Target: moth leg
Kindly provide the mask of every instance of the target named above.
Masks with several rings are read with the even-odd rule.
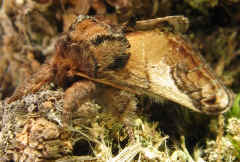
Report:
[[[16,89],[12,96],[7,100],[7,103],[10,103],[17,100],[30,93],[33,93],[39,91],[39,90],[43,85],[52,81],[54,77],[54,73],[53,70],[50,65],[46,64],[40,68],[39,72],[38,72],[34,74],[29,78],[25,79]]]
[[[189,27],[189,21],[186,17],[182,16],[167,16],[165,17],[152,19],[146,20],[137,21],[136,24],[135,29],[140,30],[152,29],[158,27],[165,26],[163,25],[168,25],[174,28],[174,31],[183,33],[186,32]]]
[[[85,80],[76,82],[70,87],[65,91],[64,101],[63,114],[63,126],[65,127],[70,124],[69,122],[71,121],[72,117],[72,112],[74,109],[75,108],[79,107],[80,105],[84,103],[91,98],[94,93],[96,89],[96,88],[95,84],[91,81]]]
[[[137,101],[137,99],[134,94],[130,93],[127,92],[123,90],[119,90],[114,88],[109,87],[105,87],[103,91],[102,95],[98,95],[96,102],[100,105],[107,108],[110,113],[115,117],[123,124],[126,126],[128,134],[129,134],[130,140],[134,140],[133,127],[134,126],[135,126],[134,122],[133,122],[136,117]]]

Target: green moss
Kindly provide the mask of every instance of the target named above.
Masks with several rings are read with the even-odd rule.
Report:
[[[232,136],[229,135],[227,136],[228,138],[231,142],[234,147],[235,151],[235,155],[238,160],[240,160],[240,141],[235,140]]]
[[[240,93],[238,94],[237,95],[234,102],[233,107],[228,111],[226,115],[228,118],[235,117],[239,119],[240,119]]]
[[[192,8],[196,9],[205,14],[208,14],[208,8],[212,8],[218,5],[218,0],[184,0],[185,2],[189,4]]]

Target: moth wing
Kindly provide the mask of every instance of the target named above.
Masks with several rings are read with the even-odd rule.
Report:
[[[233,94],[218,80],[216,76],[198,52],[192,48],[191,44],[183,38],[182,34],[161,31],[161,28],[154,27],[149,29],[141,29],[140,27],[138,31],[128,33],[126,37],[130,44],[130,48],[126,50],[126,55],[131,54],[125,66],[122,68],[111,71],[106,71],[98,78],[91,78],[84,74],[79,74],[81,76],[97,82],[112,86],[116,88],[125,90],[136,94],[149,96],[156,99],[163,97],[189,108],[195,111],[210,114],[214,114],[223,113],[231,107],[233,100]],[[143,26],[148,26],[146,22]]]
[[[184,17],[184,16],[179,15],[177,16],[168,16],[159,18],[144,20],[136,21],[136,24],[134,28],[137,30],[147,30],[161,27],[166,26],[172,27],[174,30],[174,31],[178,32],[183,33],[187,31],[189,27],[189,22],[188,18]]]

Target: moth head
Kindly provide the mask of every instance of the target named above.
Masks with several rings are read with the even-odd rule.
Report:
[[[116,26],[112,26],[101,21],[93,17],[80,15],[71,26],[67,35],[66,41],[68,45],[68,50],[65,50],[67,54],[66,55],[70,54],[69,57],[71,57],[73,62],[79,67],[79,71],[89,75],[89,71],[91,71],[91,77],[100,77],[104,73],[110,71],[114,71],[123,68],[126,64],[130,56],[131,55],[125,51],[131,46],[126,38],[124,33],[121,28],[117,28]]]

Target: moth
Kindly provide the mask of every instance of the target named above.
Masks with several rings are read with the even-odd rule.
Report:
[[[148,20],[137,21],[131,25],[126,24],[119,26],[107,24],[93,17],[80,15],[71,26],[68,31],[56,44],[55,49],[55,53],[50,61],[44,64],[39,71],[17,88],[13,96],[8,99],[8,103],[15,101],[23,96],[40,90],[43,85],[53,82],[58,86],[65,89],[64,111],[67,116],[71,114],[74,107],[85,102],[90,96],[94,95],[98,98],[102,98],[105,96],[112,96],[101,102],[108,102],[115,106],[121,105],[122,107],[133,107],[137,104],[131,104],[131,96],[138,95],[145,95],[156,99],[163,97],[180,104],[195,111],[208,114],[217,114],[225,112],[232,106],[233,100],[233,95],[231,91],[227,89],[217,77],[203,58],[179,32],[175,32],[163,30],[163,26],[168,25],[179,31],[183,31],[187,29],[187,19],[182,16],[172,16]],[[102,86],[108,90],[96,93]],[[113,96],[125,96],[117,98]]]

